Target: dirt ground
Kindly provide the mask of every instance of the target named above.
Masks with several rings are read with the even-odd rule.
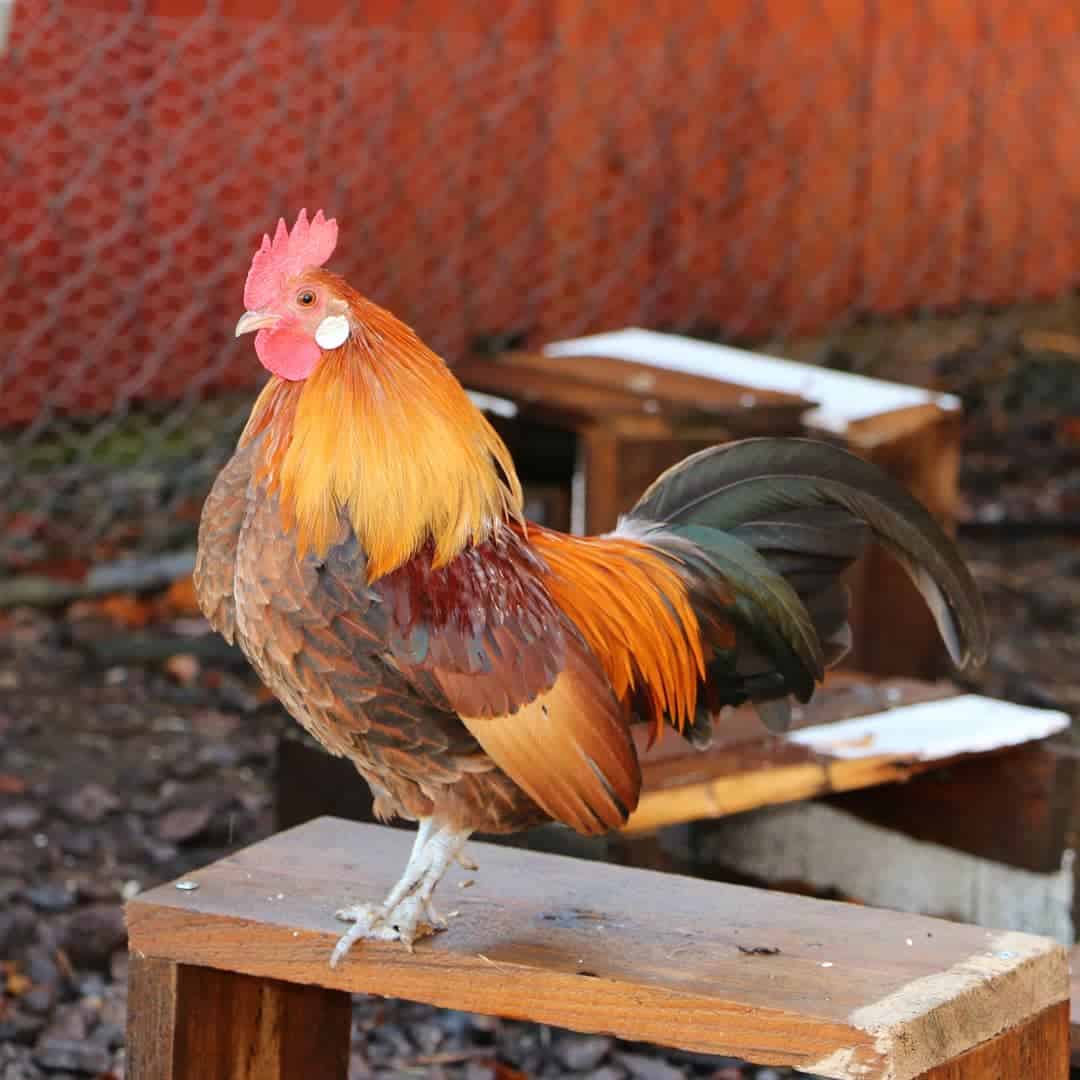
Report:
[[[266,835],[271,827],[271,783],[276,736],[288,721],[248,672],[220,652],[193,658],[183,646],[204,630],[178,596],[151,598],[114,597],[47,612],[29,609],[0,612],[0,1045],[0,1080],[123,1077],[126,958],[122,900]],[[972,527],[962,544],[988,599],[994,642],[990,662],[973,684],[987,693],[1031,704],[1080,709],[1080,536],[1071,532],[1080,485],[1072,399],[1077,369],[1068,357],[1036,365],[1029,349],[992,384],[966,385],[969,362],[935,368],[934,377],[963,392],[974,407],[964,473],[965,513]],[[356,1000],[351,1077],[588,1077],[592,1080],[674,1080],[679,1077],[773,1080],[790,1073],[522,1024],[368,998]],[[1040,373],[1046,385],[1033,391],[1016,373],[1017,365]]]

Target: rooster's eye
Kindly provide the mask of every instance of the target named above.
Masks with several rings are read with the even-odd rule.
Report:
[[[305,289],[298,294],[296,299],[299,306],[308,307],[313,306],[316,300],[316,296],[313,291]]]

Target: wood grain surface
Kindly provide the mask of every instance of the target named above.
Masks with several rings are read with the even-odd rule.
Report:
[[[830,804],[863,820],[915,838],[1030,871],[1047,874],[1059,872],[1066,849],[1072,846],[1072,818],[1077,802],[1077,778],[1080,771],[1080,751],[1065,741],[1041,740],[998,753],[975,756],[913,778],[902,791],[880,786],[831,797]]]
[[[1027,1022],[965,1053],[952,1061],[928,1070],[917,1080],[1068,1080],[1069,1072],[1068,1038],[1069,1008],[1066,1003],[1058,1003]]]
[[[352,1003],[346,992],[176,963],[135,953],[131,959],[129,1005],[128,1076],[133,1080],[293,1080],[304,1076],[319,1080],[345,1080],[348,1072]]]
[[[192,875],[200,888],[186,892],[164,884],[128,904],[130,948],[141,956],[353,992],[368,992],[745,1058],[754,1062],[789,1065],[837,1078],[908,1080],[1025,1022],[1069,996],[1065,949],[1039,937],[998,932],[936,920],[480,844],[468,848],[481,867],[471,888],[460,887],[466,872],[453,869],[436,897],[452,916],[449,930],[410,953],[398,945],[360,943],[336,971],[327,967],[329,952],[341,929],[331,913],[343,902],[379,897],[400,874],[411,838],[397,830],[322,818],[269,839]]]
[[[1074,945],[1069,951],[1070,977],[1070,1039],[1074,1064],[1080,1067],[1080,945]]]
[[[703,751],[692,747],[674,731],[666,730],[657,745],[646,749],[647,733],[635,732],[642,758],[643,790],[639,806],[625,827],[628,832],[643,832],[667,825],[722,817],[749,810],[899,781],[943,764],[940,760],[915,760],[890,754],[843,760],[768,734],[751,707],[729,711],[716,720],[713,745]],[[877,681],[853,673],[835,672],[808,705],[793,710],[793,731],[884,711],[900,706],[955,696],[956,689],[946,684],[900,679]]]

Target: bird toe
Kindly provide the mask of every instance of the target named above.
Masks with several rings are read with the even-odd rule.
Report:
[[[335,969],[358,940],[386,941],[400,941],[412,952],[415,943],[446,928],[447,923],[435,910],[429,899],[414,895],[405,898],[389,910],[379,905],[366,903],[340,909],[335,913],[337,918],[352,924],[337,942],[330,958],[330,966]]]
[[[370,927],[377,925],[385,916],[384,906],[368,902],[349,906],[339,909],[335,912],[335,916],[338,920],[355,924],[362,923]]]

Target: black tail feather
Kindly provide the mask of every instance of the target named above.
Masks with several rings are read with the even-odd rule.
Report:
[[[693,579],[715,575],[727,586],[737,576],[740,611],[758,666],[763,649],[774,666],[770,672],[740,670],[744,665],[727,661],[710,669],[711,698],[719,690],[730,702],[775,700],[792,692],[804,700],[825,666],[835,663],[850,645],[847,594],[839,578],[875,537],[900,562],[924,596],[955,664],[961,668],[981,662],[987,651],[986,624],[979,592],[953,543],[925,508],[893,479],[873,465],[833,445],[810,439],[749,439],[702,451],[662,474],[627,515],[625,529],[656,531],[656,542],[684,562]],[[785,715],[783,706],[767,709],[770,727]],[[763,578],[748,549],[764,560],[769,573]],[[697,548],[700,558],[686,559],[687,541]]]

